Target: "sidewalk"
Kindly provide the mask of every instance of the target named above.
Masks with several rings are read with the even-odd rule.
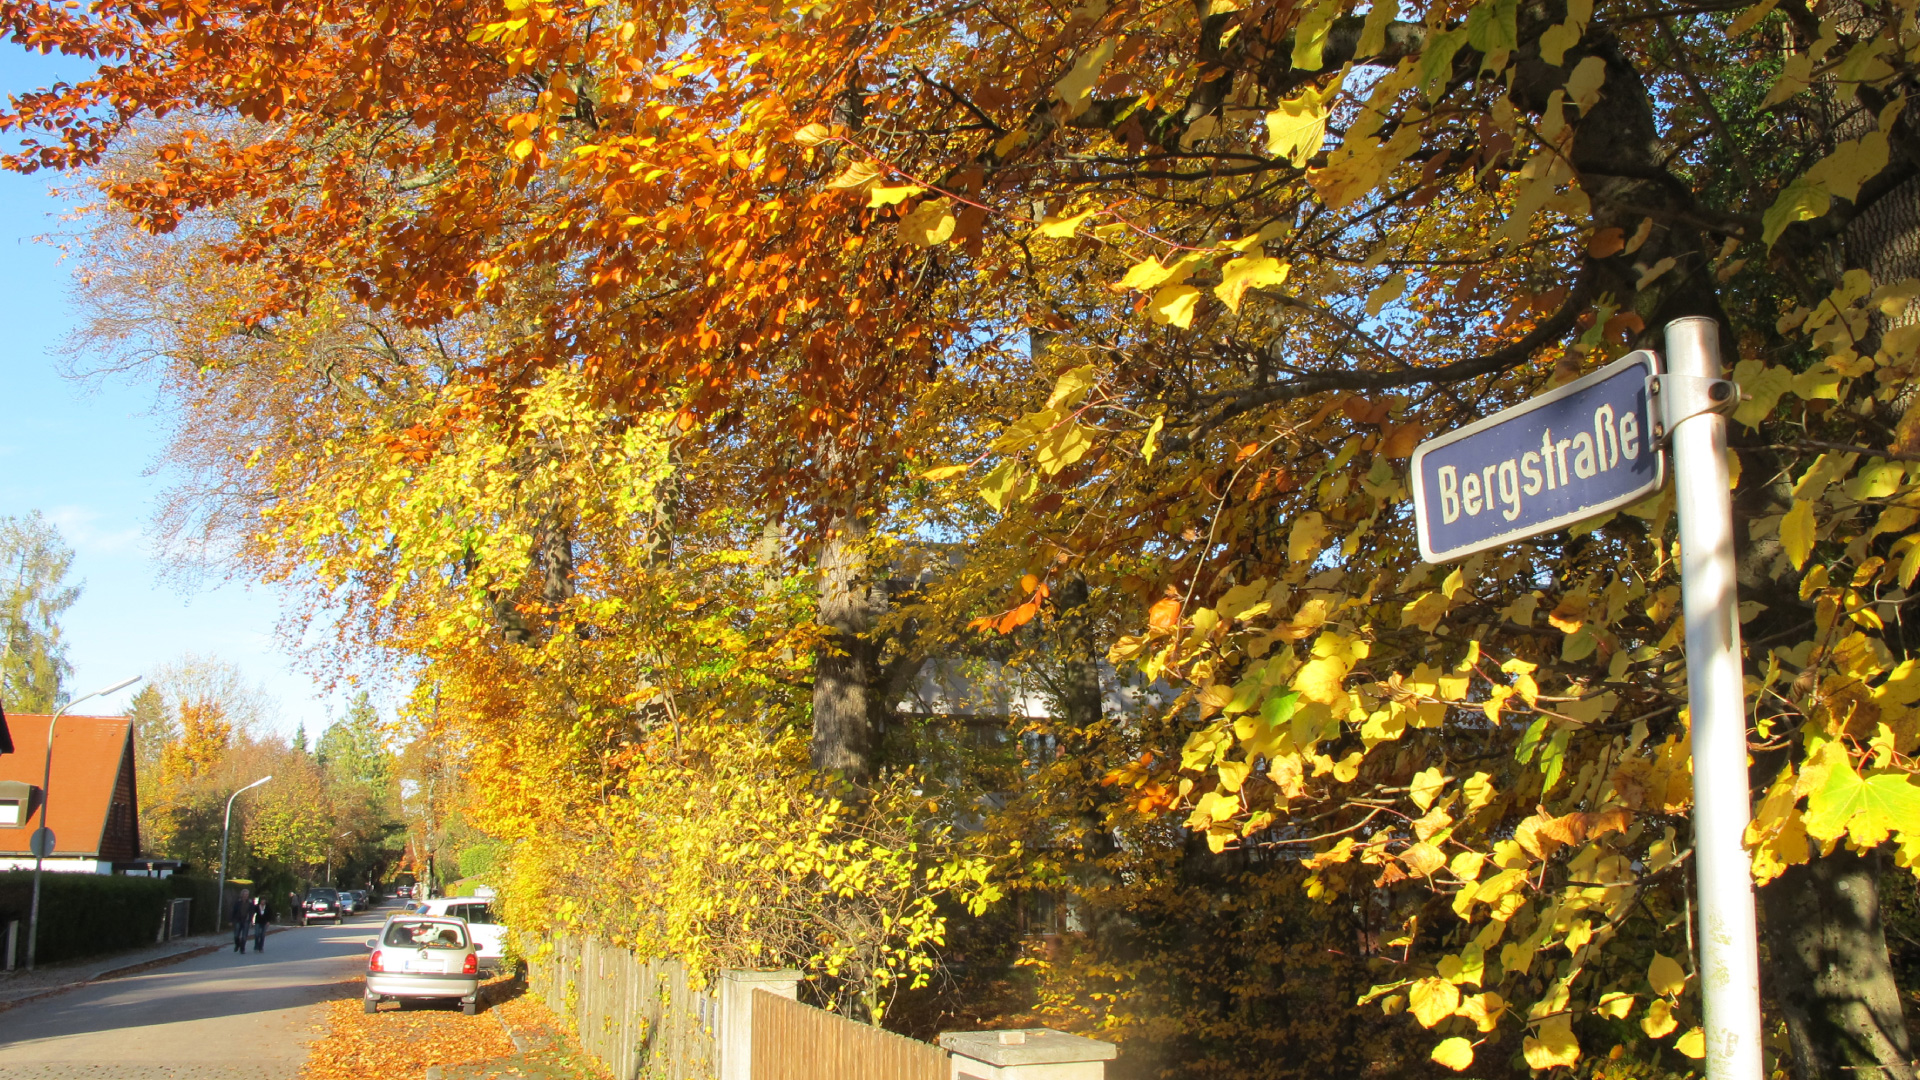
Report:
[[[147,947],[40,965],[31,973],[22,967],[11,973],[0,972],[0,1012],[22,1003],[71,990],[97,980],[121,976],[183,960],[221,948],[231,948],[231,930],[185,937]],[[294,927],[276,924],[269,929],[269,934],[275,934]]]

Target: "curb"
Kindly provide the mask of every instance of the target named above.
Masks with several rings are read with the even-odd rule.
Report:
[[[503,1031],[508,1037],[516,1052],[523,1055],[528,1052],[528,1044],[526,1039],[512,1029],[505,1019],[498,1007],[489,1010],[495,1017]],[[428,1080],[436,1080],[431,1076]]]
[[[98,972],[82,979],[0,1002],[0,1014],[16,1007],[50,998],[100,982],[144,972],[213,953],[231,946],[224,941],[174,954]],[[278,926],[268,929],[269,936],[294,927]]]

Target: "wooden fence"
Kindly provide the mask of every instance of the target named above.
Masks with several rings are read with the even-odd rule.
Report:
[[[628,950],[585,939],[555,937],[547,940],[551,947],[530,966],[530,987],[555,1014],[570,1021],[582,1046],[618,1080],[709,1080],[717,1074],[715,1028],[717,1009],[714,996],[689,988],[684,965],[674,960],[639,960]]]
[[[949,1055],[945,1050],[763,991],[752,993],[752,1055],[751,1080],[949,1080]]]

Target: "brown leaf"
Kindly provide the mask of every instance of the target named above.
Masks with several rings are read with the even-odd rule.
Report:
[[[1624,248],[1626,243],[1624,231],[1617,227],[1607,227],[1595,232],[1589,242],[1588,255],[1594,258],[1605,258],[1618,253]]]

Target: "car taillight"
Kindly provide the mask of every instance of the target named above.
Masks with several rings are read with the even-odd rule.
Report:
[[[463,963],[462,974],[476,974],[478,970],[477,954],[469,952],[466,956]]]
[[[383,959],[383,952],[380,950],[376,950],[371,953],[369,964],[369,970],[375,972],[384,972]]]

